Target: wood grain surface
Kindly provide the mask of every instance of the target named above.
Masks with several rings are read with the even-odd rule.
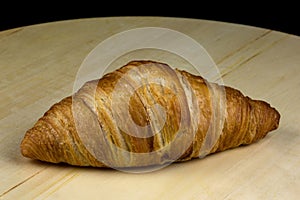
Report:
[[[110,18],[95,18],[64,21],[27,26],[0,32],[0,199],[150,199],[274,199],[298,199],[300,195],[300,103],[300,37],[270,30],[234,24],[192,19],[153,17],[112,17]],[[173,164],[160,170],[147,173],[127,173],[115,170],[76,167],[50,164],[24,158],[20,153],[20,143],[27,129],[31,128],[36,120],[53,104],[66,96],[72,94],[77,72],[85,57],[102,41],[115,34],[138,27],[162,27],[178,31],[192,38],[205,48],[219,68],[221,77],[225,84],[241,90],[244,94],[253,98],[265,100],[278,109],[282,116],[279,128],[257,143],[227,151],[184,163]],[[158,60],[176,64],[176,59],[162,53]],[[149,52],[142,51],[137,54],[144,58],[152,58],[156,56]],[[194,51],[190,54],[197,56]],[[131,58],[125,56],[124,60]]]

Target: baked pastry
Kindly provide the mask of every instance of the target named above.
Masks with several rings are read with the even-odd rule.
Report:
[[[280,115],[277,110],[264,101],[254,100],[245,96],[238,90],[207,81],[203,78],[178,69],[174,70],[166,64],[152,61],[133,61],[118,69],[105,75],[100,79],[87,82],[72,96],[67,97],[52,106],[35,124],[32,128],[27,131],[21,145],[21,152],[23,156],[30,158],[53,163],[66,163],[78,166],[111,167],[136,167],[158,165],[175,162],[186,161],[196,158],[202,158],[210,154],[253,143],[263,138],[271,131],[276,129],[279,125]]]

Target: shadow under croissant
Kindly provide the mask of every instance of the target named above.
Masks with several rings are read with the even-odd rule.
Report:
[[[235,153],[240,152],[240,153],[244,150],[249,151],[249,150],[257,148],[256,145],[260,145],[262,143],[268,142],[268,138],[272,136],[267,135],[264,140],[260,140],[250,145],[248,144],[244,144],[237,147],[231,148],[225,151],[221,152],[216,152],[209,154],[202,158],[193,158],[188,162],[180,161],[176,161],[168,163],[164,165],[147,166],[139,167],[123,167],[118,168],[104,167],[82,166],[75,165],[71,165],[67,163],[62,162],[58,163],[54,163],[38,160],[29,160],[30,163],[37,166],[44,167],[48,168],[49,167],[57,169],[66,169],[66,168],[78,171],[84,170],[85,171],[99,171],[103,172],[108,173],[119,171],[121,172],[138,174],[143,173],[155,173],[159,171],[169,170],[173,170],[175,168],[179,167],[183,167],[182,170],[184,170],[184,167],[188,168],[193,165],[197,165],[196,167],[200,170],[204,159],[206,161],[203,163],[209,163],[210,161],[217,162],[223,162],[225,158],[228,162],[228,156],[235,156]],[[232,160],[235,164],[236,157]],[[152,169],[154,168],[159,169],[158,171]],[[253,151],[254,154],[257,151]]]

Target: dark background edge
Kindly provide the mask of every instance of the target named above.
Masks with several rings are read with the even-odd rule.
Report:
[[[286,1],[285,4],[277,3],[261,3],[253,1],[249,2],[233,3],[226,2],[222,4],[217,2],[212,2],[208,5],[197,1],[171,2],[172,5],[162,1],[155,2],[137,1],[136,3],[111,1],[103,3],[99,2],[72,2],[72,5],[65,2],[47,2],[33,3],[26,2],[22,4],[18,3],[14,3],[1,6],[4,12],[0,12],[0,31],[36,24],[65,20],[82,18],[101,17],[128,16],[150,16],[177,17],[202,19],[227,22],[253,26],[279,31],[300,36],[299,23],[300,16],[297,10],[298,6]]]

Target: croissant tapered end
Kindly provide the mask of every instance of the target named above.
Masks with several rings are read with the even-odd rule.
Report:
[[[45,113],[43,117],[39,119],[33,127],[27,131],[24,138],[21,143],[21,152],[23,156],[28,157],[34,159],[56,163],[64,161],[63,158],[67,156],[67,153],[70,149],[69,148],[64,150],[64,148],[68,147],[66,144],[70,139],[68,134],[69,130],[63,124],[70,124],[70,116],[72,99],[69,97],[64,99],[60,102],[54,105]]]
[[[41,126],[39,127],[35,127],[27,131],[25,136],[21,143],[21,151],[22,155],[29,158],[47,161],[51,161],[55,163],[57,163],[60,161],[55,158],[58,156],[53,156],[53,150],[50,150],[51,143],[56,142],[49,137],[47,136],[51,135],[51,130],[50,130],[45,127],[43,127],[43,131]]]
[[[270,132],[278,128],[280,120],[280,114],[276,109],[272,107],[267,103],[263,101],[256,100],[252,100],[249,102],[250,106],[254,107],[252,115],[252,119],[256,118],[254,122],[255,122],[256,125],[254,129],[256,130],[256,134],[254,138],[253,137],[253,141],[256,141],[263,138],[264,137]]]
[[[32,128],[27,131],[20,145],[22,155],[29,158],[54,163],[66,163],[78,166],[93,166],[104,167],[106,166],[94,158],[86,149],[83,144],[79,142],[80,140],[77,136],[72,111],[72,98],[70,95],[52,106],[36,123]]]
[[[251,144],[265,137],[269,133],[274,130],[278,128],[280,120],[280,113],[268,103],[264,101],[258,100],[254,100],[249,97],[245,97],[240,91],[226,86],[226,92],[227,104],[226,106],[227,112],[222,134],[220,138],[213,149],[210,153],[223,151],[229,149],[237,147],[241,145],[246,145]]]

